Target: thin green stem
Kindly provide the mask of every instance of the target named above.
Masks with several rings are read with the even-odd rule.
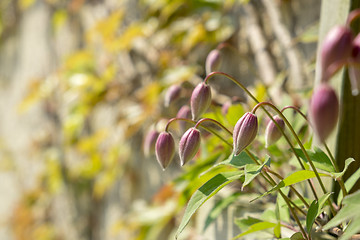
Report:
[[[317,179],[324,194],[328,193],[327,192],[324,185],[316,168],[309,156],[302,143],[296,133],[287,119],[280,110],[275,107],[272,103],[268,102],[264,102],[257,104],[253,109],[254,113],[260,106],[265,105],[269,106],[275,111],[276,111],[279,116],[283,119],[285,123],[288,127],[295,138],[297,142],[304,154],[311,167],[314,172]],[[330,200],[328,198],[328,202],[331,210],[334,215],[336,214],[335,210],[332,205]]]
[[[328,146],[324,141],[324,146],[330,158],[332,164],[336,172],[339,172],[339,169],[336,163],[335,159]],[[311,128],[312,126],[312,125],[309,121],[305,114],[302,113],[300,109],[293,106],[286,106],[280,111],[283,112],[287,109],[292,109],[294,110],[302,116],[306,121],[309,125]],[[344,182],[342,178],[338,179],[337,180],[342,190],[343,194],[343,196],[345,196],[347,195],[347,191],[345,187]]]
[[[168,129],[173,122],[178,121],[185,121],[191,123],[196,124],[196,121],[190,120],[192,119],[180,118],[171,118],[167,123],[165,127],[165,132],[168,132]]]
[[[279,191],[281,195],[285,201],[288,206],[288,207],[292,214],[299,227],[302,234],[305,239],[309,239],[309,238],[306,232],[302,226],[300,221],[295,212],[293,208],[292,208],[288,198],[280,191]]]
[[[300,193],[291,185],[290,184],[290,188],[298,197],[304,204],[308,209],[309,207],[309,205]],[[284,178],[282,176],[268,168],[266,170],[270,173],[277,177],[278,179],[283,180]],[[306,217],[306,214],[305,215]]]
[[[331,152],[326,143],[324,143],[324,145],[328,154],[329,155],[334,167],[336,172],[339,172],[339,169],[337,165],[334,157]],[[337,178],[336,180],[339,184],[341,189],[342,189],[343,195],[344,198],[348,193],[347,191],[343,180],[341,176],[338,180]]]
[[[217,133],[211,129],[207,127],[203,126],[201,126],[202,128],[214,135],[224,142],[226,144],[232,148],[234,146],[226,140]]]
[[[299,219],[293,209],[291,205],[291,204],[301,212],[306,215],[299,207],[295,204],[279,189],[279,192],[285,201],[287,205],[299,227],[305,239],[308,239],[308,237]],[[265,174],[261,173],[261,176],[272,185],[274,186],[277,184],[267,172],[263,173]],[[260,164],[249,150],[245,149],[245,151],[255,163],[259,165]]]
[[[217,75],[221,75],[226,77],[230,80],[232,81],[246,92],[250,98],[258,104],[259,104],[259,102],[256,98],[245,86],[230,75],[223,72],[213,72],[209,74],[208,74],[204,80],[205,83],[214,76]],[[261,106],[266,114],[267,114],[271,121],[275,122],[274,123],[282,134],[289,145],[292,151],[296,157],[302,169],[305,169],[305,167],[300,159],[300,158],[296,152],[294,147],[292,143],[281,127],[279,125],[273,118],[269,112],[264,108],[266,107]],[[311,181],[308,181],[313,194],[316,200],[318,199],[317,194],[313,185],[312,185]]]
[[[203,118],[197,121],[199,122],[196,123],[194,127],[196,128],[201,124],[206,121],[209,121],[214,123],[220,127],[224,130],[231,135],[232,135],[232,132],[229,130],[219,122],[213,119],[209,118]]]
[[[168,132],[168,130],[171,124],[176,121],[185,121],[187,122],[196,124],[195,127],[199,127],[198,126],[202,127],[202,128],[216,136],[232,148],[232,144],[231,144],[228,142],[222,137],[214,131],[207,127],[201,125],[202,122],[209,120],[216,123],[225,130],[229,133],[232,134],[228,129],[218,122],[214,120],[210,119],[202,119],[197,122],[189,119],[183,118],[173,118],[168,121],[166,126],[165,127],[165,131]],[[199,121],[204,120],[201,122]]]

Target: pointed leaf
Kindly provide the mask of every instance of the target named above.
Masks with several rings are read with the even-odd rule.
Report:
[[[310,206],[306,217],[306,224],[307,232],[310,233],[313,224],[318,215],[322,212],[322,208],[325,203],[331,194],[332,193],[328,193],[324,195],[318,200],[319,201],[315,200],[313,201]]]
[[[337,226],[343,222],[354,218],[358,218],[360,217],[360,213],[358,210],[360,207],[360,191],[358,191],[345,197],[343,201],[344,206],[342,208],[333,219],[330,220],[322,229],[326,230],[332,227]]]
[[[260,222],[250,226],[250,228],[248,230],[240,234],[233,238],[233,240],[242,237],[251,233],[252,233],[263,230],[276,227],[277,224],[276,223],[268,222]]]
[[[359,180],[360,176],[360,167],[358,170],[349,177],[345,183],[345,187],[348,192],[349,192],[358,180]],[[343,194],[340,190],[337,202],[337,205],[341,205],[340,204],[343,198]]]
[[[342,172],[337,173],[333,173],[332,176],[333,178],[337,179],[343,176],[346,171],[351,163],[355,161],[353,158],[347,158],[349,159],[345,160],[345,164],[344,169]]]
[[[214,177],[208,181],[195,192],[190,199],[179,227],[176,233],[176,238],[184,229],[190,220],[191,217],[200,206],[221,189],[228,184],[235,180],[240,178],[243,174],[243,171],[237,171],[233,172],[230,172],[219,174]]]

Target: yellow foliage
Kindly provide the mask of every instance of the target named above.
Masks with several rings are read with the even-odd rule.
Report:
[[[56,11],[55,12],[52,17],[52,24],[55,31],[57,30],[64,25],[68,17],[68,13],[64,10],[61,9]]]
[[[36,1],[34,0],[19,0],[18,3],[19,7],[21,10],[25,10],[33,5]]]

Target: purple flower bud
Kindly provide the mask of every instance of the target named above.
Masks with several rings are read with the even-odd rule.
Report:
[[[144,146],[144,152],[145,156],[149,156],[155,152],[155,147],[156,141],[159,135],[159,133],[155,130],[150,130],[146,136],[145,138],[143,148]]]
[[[191,111],[189,106],[185,105],[181,107],[176,116],[177,118],[181,118],[190,119],[191,117]],[[179,123],[180,131],[183,132],[185,131],[186,124],[187,123],[183,121],[179,121]]]
[[[217,49],[213,49],[208,55],[206,59],[205,67],[206,73],[207,75],[212,72],[214,71],[218,71],[221,64],[222,59],[221,56],[221,52]]]
[[[360,34],[358,34],[353,41],[353,47],[352,51],[351,62],[348,69],[349,73],[350,83],[351,81],[352,94],[355,96],[359,94],[360,80]]]
[[[181,87],[178,85],[173,85],[169,87],[165,95],[165,99],[164,101],[165,107],[168,107],[170,104],[172,102],[179,98],[181,91]]]
[[[157,159],[164,171],[166,167],[167,167],[173,158],[175,153],[175,143],[173,138],[171,134],[167,132],[161,132],[156,142],[155,150]]]
[[[346,64],[348,61],[352,51],[352,44],[353,36],[351,31],[348,27],[342,26],[336,26],[327,34],[323,42],[321,50],[321,66],[323,78],[324,81],[328,81],[336,71]]]
[[[247,112],[239,119],[234,128],[233,135],[233,150],[235,154],[236,155],[240,154],[240,152],[246,148],[255,138],[257,134],[258,130],[258,125],[257,116],[252,113],[248,112]]]
[[[190,102],[192,115],[192,119],[195,120],[199,118],[209,107],[211,103],[211,91],[210,86],[203,82],[199,84],[198,84],[193,91],[192,94]]]
[[[282,133],[281,132],[273,121],[269,119],[269,121],[267,125],[265,133],[265,137],[266,147],[267,147],[273,144],[278,140],[279,140],[282,135]],[[275,120],[282,130],[286,129],[285,128],[285,123],[283,119],[276,115],[272,118]]]
[[[325,141],[335,127],[337,123],[339,111],[339,102],[337,96],[335,92],[329,85],[325,84],[321,84],[314,92],[311,100],[310,107],[309,112],[310,110],[310,119],[313,126],[315,132],[318,138],[321,142]]]
[[[194,127],[187,130],[182,137],[179,143],[179,153],[181,166],[182,166],[194,157],[198,151],[200,146],[200,131]]]

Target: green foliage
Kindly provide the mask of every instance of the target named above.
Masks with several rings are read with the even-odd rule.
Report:
[[[199,207],[211,197],[224,187],[233,181],[240,178],[244,174],[243,171],[235,171],[219,174],[214,177],[208,181],[195,192],[192,196],[188,204],[181,222],[176,234],[176,238],[183,230],[190,220],[191,217]]]
[[[344,205],[342,209],[338,212],[336,216],[327,223],[324,227],[325,230],[337,226],[341,224],[344,224],[345,228],[344,233],[340,238],[342,240],[349,239],[349,238],[360,230],[360,215],[358,210],[360,206],[360,191],[358,191],[354,193],[345,197],[342,203]]]

